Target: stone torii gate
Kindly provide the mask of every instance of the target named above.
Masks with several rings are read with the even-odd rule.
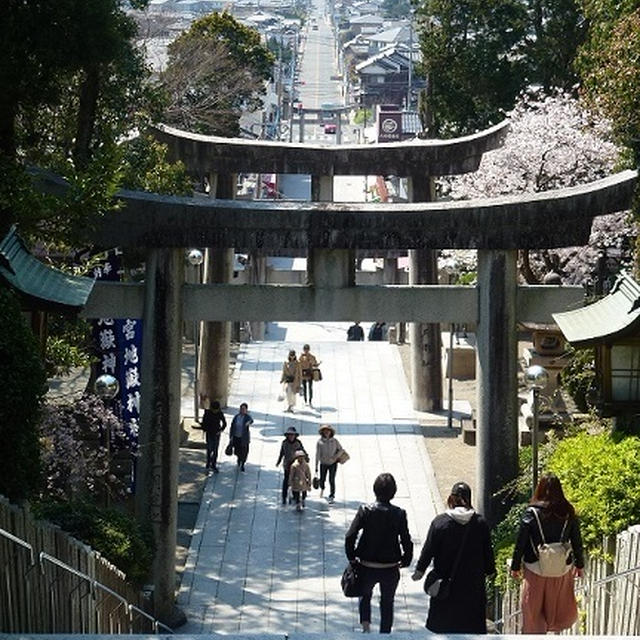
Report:
[[[225,323],[233,320],[344,321],[358,318],[433,324],[441,322],[475,323],[477,327],[477,468],[478,508],[493,522],[503,509],[494,493],[517,474],[518,447],[517,434],[516,321],[551,322],[551,313],[578,307],[583,299],[581,287],[516,285],[516,250],[586,245],[593,217],[629,208],[637,173],[629,171],[583,186],[534,195],[464,202],[432,202],[428,177],[475,170],[483,152],[498,144],[505,130],[504,124],[483,133],[455,140],[330,147],[211,138],[160,128],[157,134],[195,175],[209,176],[213,194],[228,195],[238,172],[312,174],[313,202],[235,201],[229,199],[169,197],[137,192],[119,192],[122,208],[106,216],[94,233],[97,245],[148,248],[145,284],[96,282],[83,315],[90,317],[144,317],[144,328],[139,476],[137,491],[138,517],[153,524],[156,547],[154,570],[156,617],[170,621],[174,600],[174,563],[176,532],[181,337],[183,319]],[[209,247],[224,259],[233,249],[264,250],[283,247],[308,252],[310,284],[304,285],[230,285],[220,273],[216,283],[184,284],[184,247]],[[414,202],[404,204],[332,203],[332,177],[338,175],[408,175]],[[410,286],[354,286],[353,249],[409,249],[413,273]],[[436,249],[478,248],[478,286],[424,285],[422,275],[434,275]],[[414,335],[414,368],[423,366],[425,338]],[[425,387],[418,378],[413,390],[422,393]]]

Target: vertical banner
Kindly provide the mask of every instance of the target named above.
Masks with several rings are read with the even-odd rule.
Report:
[[[114,401],[114,411],[123,421],[127,440],[133,453],[137,451],[138,439],[141,380],[140,376],[142,333],[142,321],[138,319],[125,319],[101,318],[93,322],[93,335],[98,358],[99,375],[106,374],[112,375],[119,381],[119,395]],[[93,268],[93,277],[98,280],[120,281],[122,273],[121,250],[115,249],[108,252],[105,261]]]

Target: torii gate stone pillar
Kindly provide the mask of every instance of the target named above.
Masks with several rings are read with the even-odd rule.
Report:
[[[200,398],[208,397],[210,401],[218,400],[223,408],[227,406],[229,381],[229,356],[231,333],[231,322],[204,322],[202,328],[201,341],[200,370],[198,375]],[[230,283],[233,274],[234,248],[207,248],[205,256],[204,275],[204,283]],[[209,178],[210,190],[210,197],[221,199],[235,199],[236,174],[211,174]]]
[[[518,474],[518,412],[517,393],[516,270],[517,250],[478,250],[478,274],[477,293],[478,297],[477,350],[477,452],[478,459],[476,484],[479,501],[479,511],[487,516],[493,524],[499,521],[509,505],[495,493]]]
[[[150,523],[153,533],[155,548],[152,570],[154,589],[155,616],[170,626],[179,622],[180,616],[173,604],[175,588],[175,553],[177,533],[177,499],[181,389],[182,328],[182,288],[184,277],[184,249],[150,249],[146,260],[142,368],[144,372],[142,383],[139,442],[139,457],[136,470],[136,514],[139,522]]]
[[[413,409],[420,411],[433,411],[442,409],[442,386],[440,325],[434,323],[426,324],[413,322],[409,327],[409,339],[411,350],[411,378]],[[438,283],[437,249],[413,249],[408,251],[410,264],[409,283],[413,285]],[[410,202],[429,202],[433,200],[433,179],[428,176],[411,176],[408,181]]]

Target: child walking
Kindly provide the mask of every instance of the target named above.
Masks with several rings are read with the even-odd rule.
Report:
[[[310,489],[312,480],[310,467],[306,460],[306,453],[302,450],[296,451],[294,460],[290,467],[289,480],[290,485],[296,506],[296,511],[302,511],[305,506],[305,501],[307,493]]]

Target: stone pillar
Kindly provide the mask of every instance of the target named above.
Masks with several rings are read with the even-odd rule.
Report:
[[[513,250],[478,250],[477,388],[476,444],[477,466],[476,486],[479,509],[491,525],[495,525],[510,505],[503,503],[503,498],[493,497],[497,491],[517,476],[518,470],[517,338],[516,333],[516,268],[517,252]]]
[[[303,109],[299,109],[299,142],[302,143],[304,142],[304,133],[305,117],[305,113]]]
[[[411,372],[413,408],[420,411],[436,411],[442,409],[442,392],[441,337],[439,324],[411,323],[409,327],[409,339],[411,351]],[[438,284],[437,251],[433,249],[415,249],[409,251],[410,270],[409,281],[410,285],[423,284]],[[408,192],[410,201],[415,202],[433,201],[433,180],[427,176],[408,178]]]
[[[223,408],[227,405],[229,380],[229,361],[231,326],[229,322],[204,322],[202,326],[200,349],[199,391],[201,399],[206,396],[210,401],[218,400]],[[233,277],[234,250],[225,248],[206,248],[203,276],[204,283],[229,283]],[[236,186],[236,174],[226,174],[220,175],[212,174],[210,180],[210,195],[222,199],[234,199]]]
[[[155,548],[152,573],[154,589],[154,615],[170,627],[181,618],[175,607],[175,554],[176,542],[178,463],[181,391],[182,311],[182,285],[184,278],[184,251],[180,249],[156,249],[149,251],[146,264],[143,346],[141,373],[142,378],[139,439],[140,451],[136,472],[136,513],[139,523],[152,526]]]
[[[262,285],[267,283],[267,257],[259,251],[253,251],[249,257],[248,283],[255,285]],[[264,340],[266,324],[264,321],[252,321],[250,323],[252,340]]]
[[[355,252],[350,249],[322,249],[312,248],[308,250],[307,265],[307,284],[314,286],[332,288],[355,286]],[[311,199],[315,202],[333,202],[333,176],[312,176],[311,183]]]

